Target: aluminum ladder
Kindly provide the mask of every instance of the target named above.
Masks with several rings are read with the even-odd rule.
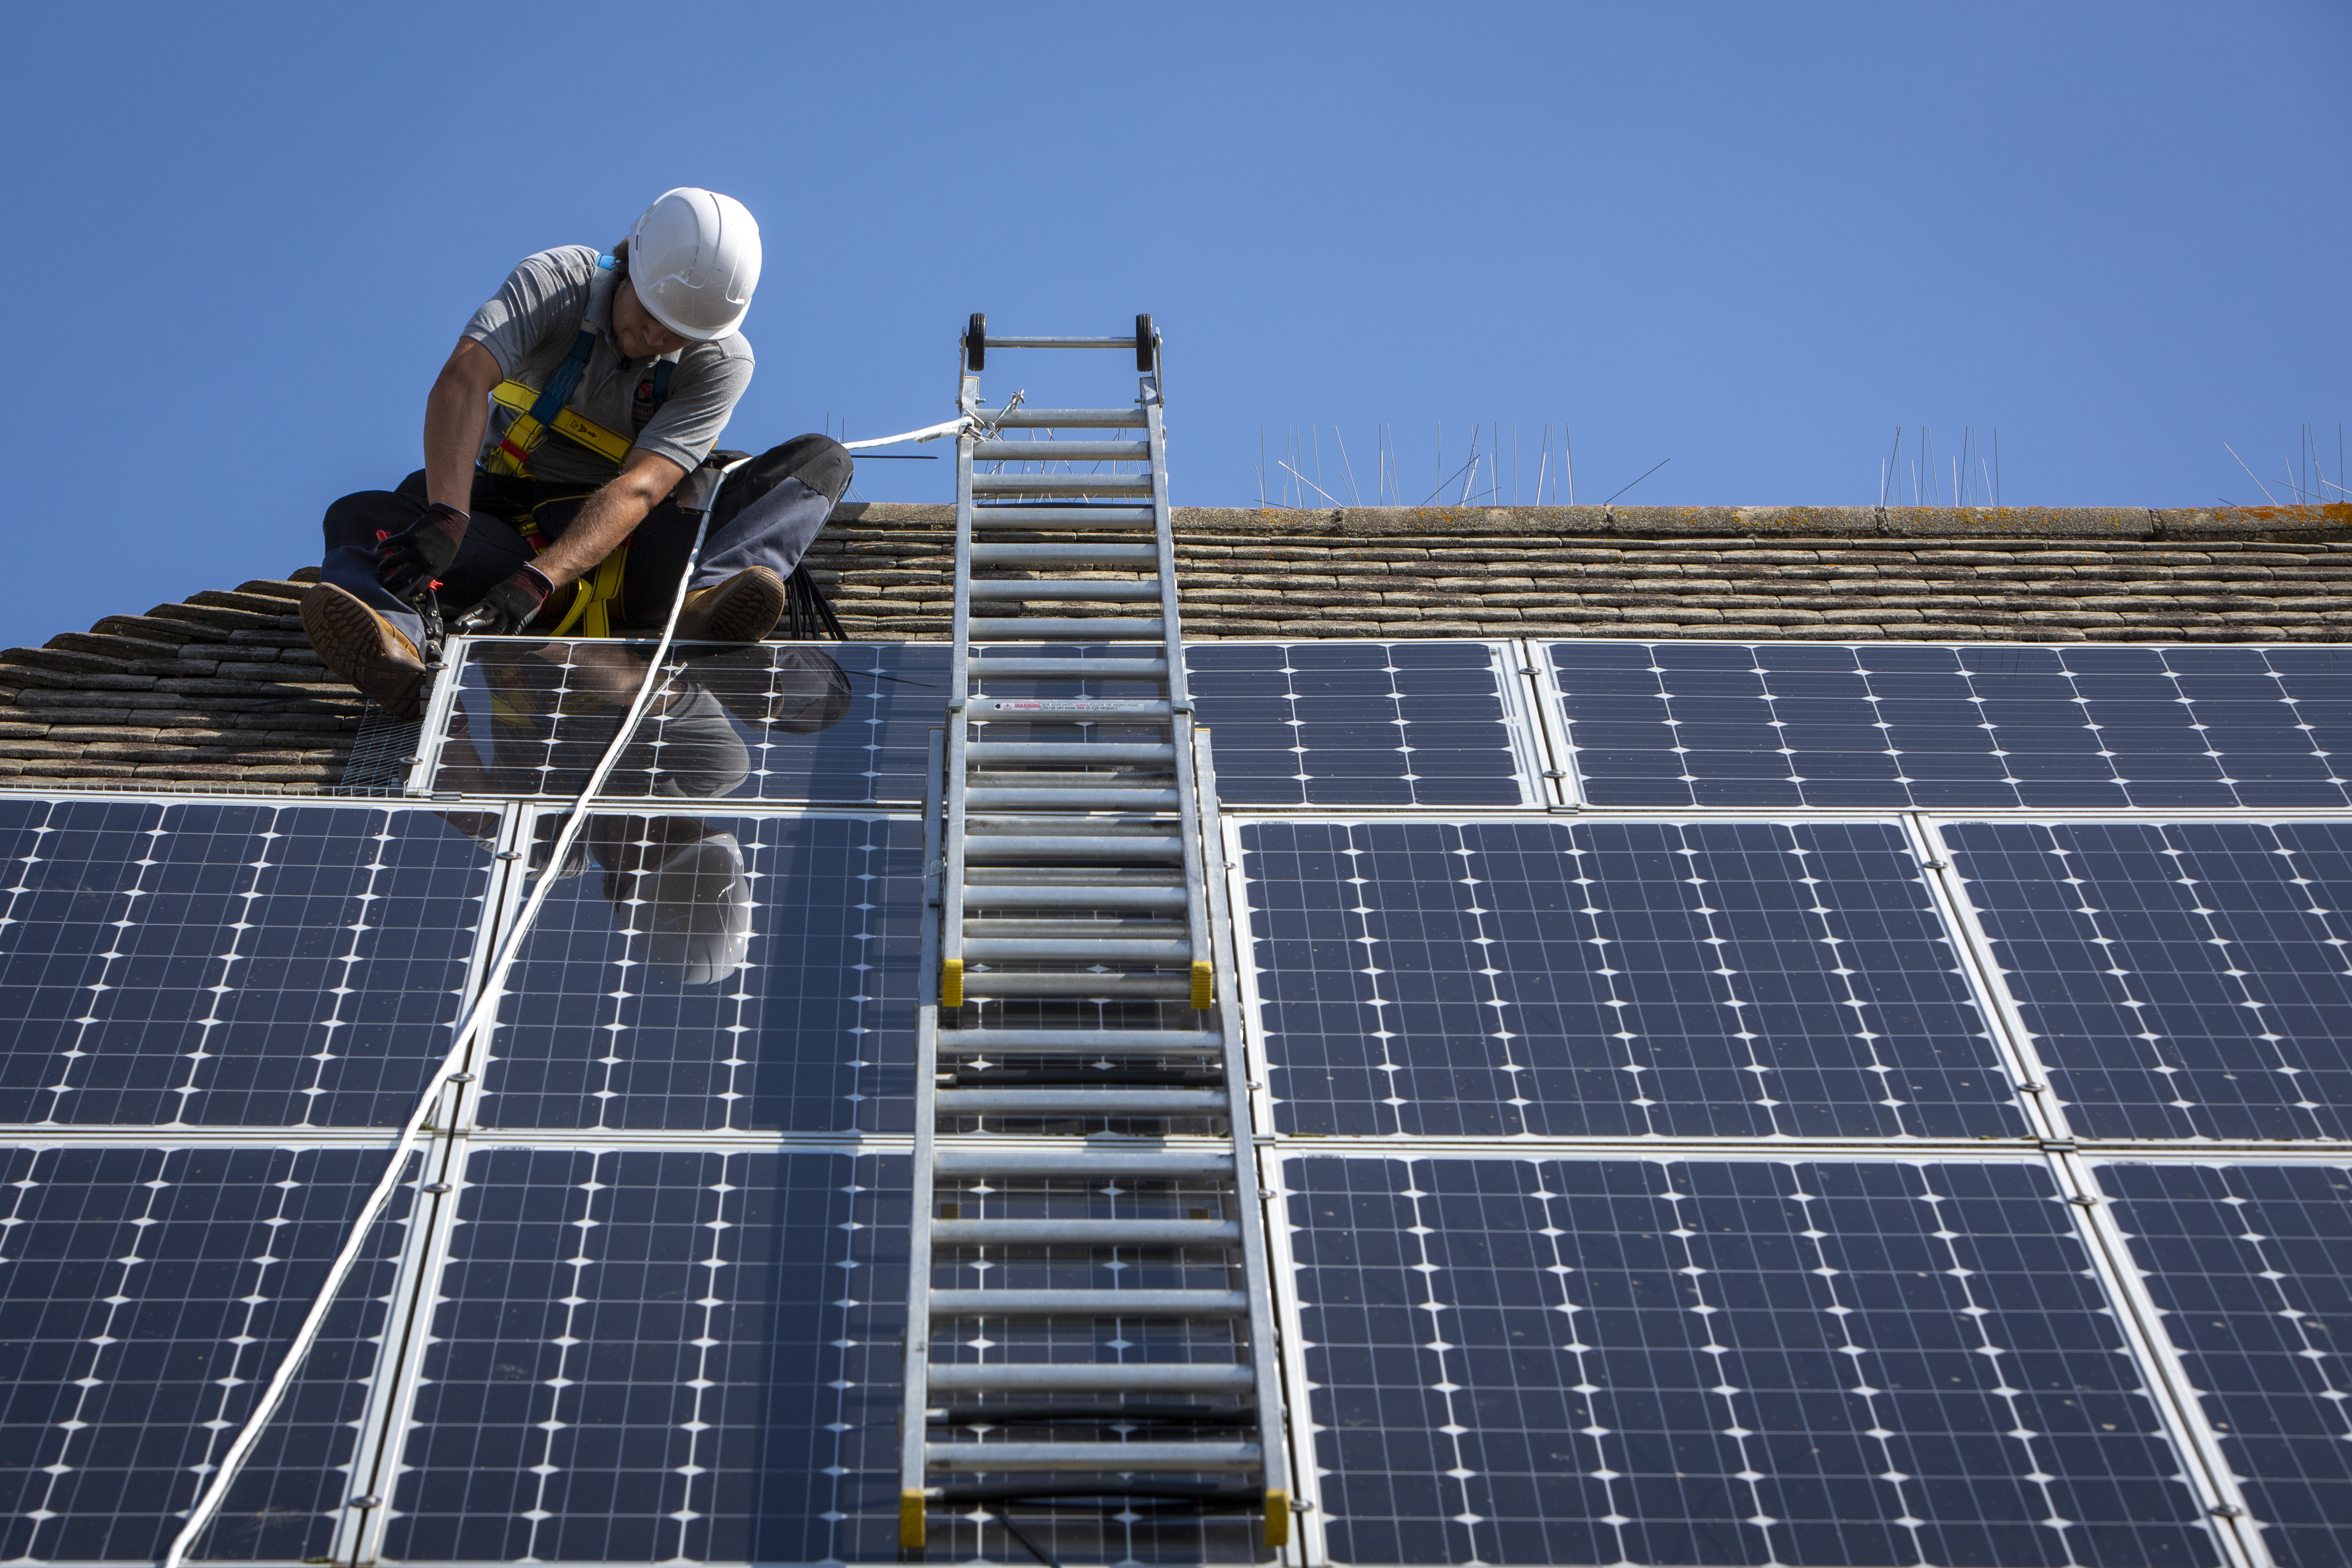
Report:
[[[1287,1544],[1291,1510],[1272,1299],[1233,971],[1235,961],[1207,743],[1187,697],[1172,550],[1158,337],[1146,315],[1131,338],[992,337],[976,315],[961,342],[952,658],[946,727],[935,740],[926,861],[927,930],[919,1013],[900,1503],[901,1552],[920,1551],[932,1510],[983,1509],[1029,1545],[1009,1509],[1151,1506],[1261,1520],[1255,1548]],[[1132,350],[1140,379],[1133,406],[1109,409],[983,408],[978,383],[988,352],[1003,349]]]

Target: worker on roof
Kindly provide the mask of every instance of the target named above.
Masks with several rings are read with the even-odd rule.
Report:
[[[347,495],[327,510],[321,577],[300,605],[304,632],[326,666],[397,715],[414,717],[421,704],[424,624],[416,606],[429,588],[460,631],[481,635],[660,626],[667,617],[701,511],[711,510],[710,526],[677,626],[680,638],[756,643],[772,631],[785,607],[785,582],[851,480],[852,461],[841,444],[818,434],[798,437],[744,464],[719,486],[716,444],[753,372],[753,353],[740,330],[761,269],[758,225],[735,199],[684,186],[657,197],[609,255],[574,245],[527,257],[469,321],[426,400],[423,468],[393,490]]]

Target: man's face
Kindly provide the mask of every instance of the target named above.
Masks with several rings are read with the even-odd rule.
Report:
[[[683,348],[690,341],[670,331],[644,308],[630,280],[624,279],[615,292],[613,311],[614,332],[624,356],[632,361],[667,353]]]

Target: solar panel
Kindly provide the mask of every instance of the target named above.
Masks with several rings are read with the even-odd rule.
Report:
[[[2075,1131],[2100,1137],[2342,1138],[2352,1134],[2352,821],[2295,823],[1957,823],[1942,829],[2001,971]]]
[[[2017,1135],[2025,1124],[1908,840],[1892,823],[1258,822],[1242,829],[1259,996],[1281,1131],[1328,1134],[1865,1137]]]
[[[0,802],[6,885],[0,888],[0,1010],[13,1024],[0,1037],[0,1121],[30,1124],[253,1125],[269,1127],[385,1125],[401,1118],[445,1049],[478,931],[491,852],[449,822],[420,809],[18,798]]]
[[[10,1561],[154,1560],[182,1520],[307,1311],[363,1196],[384,1168],[381,1149],[20,1147],[0,1148],[0,1550]],[[404,1193],[390,1221],[377,1226],[320,1345],[236,1494],[236,1509],[210,1536],[215,1555],[300,1560],[324,1551],[349,1481],[343,1471],[385,1316],[382,1303],[408,1208]]]
[[[915,971],[919,953],[921,824],[908,818],[650,816],[600,813],[530,933],[509,982],[480,1119],[487,1127],[909,1131]],[[560,819],[540,817],[541,853]]]
[[[921,800],[929,730],[941,722],[949,649],[940,644],[831,643],[687,646],[677,653],[680,672],[618,764],[605,793],[608,796],[808,801],[854,805]],[[532,641],[469,643],[444,737],[432,755],[431,789],[530,797],[575,795],[614,736],[643,675],[650,644]]]
[[[490,1149],[471,1155],[400,1479],[393,1497],[385,1555],[399,1561],[887,1561],[896,1553],[896,1415],[905,1285],[907,1162],[825,1152]]]
[[[1185,662],[1202,722],[1212,727],[1220,800],[1227,805],[1540,805],[1544,794],[1521,756],[1502,649],[1477,642],[1311,642],[1268,644],[1209,642],[1189,645]]]
[[[2352,707],[2344,700],[2341,655],[2326,648],[1773,644],[1577,642],[1549,644],[1549,668],[1585,800],[1597,805],[1854,808],[2290,809],[2346,806],[2352,788],[2336,762],[2352,743]]]
[[[2352,1289],[2352,1171],[2342,1165],[2110,1164],[2098,1171],[2172,1343],[2179,1351],[2269,1554],[2286,1568],[2330,1568],[2352,1559],[2352,1371],[2346,1363],[2342,1335]]]
[[[1252,805],[1540,805],[1531,740],[1498,646],[1482,643],[1194,644],[1186,653],[1200,721],[1214,729],[1223,799]],[[942,721],[948,648],[940,644],[831,643],[689,647],[674,694],[624,755],[607,795],[858,805],[920,801],[929,731]],[[429,787],[436,791],[535,796],[574,795],[615,731],[648,650],[611,643],[471,643],[442,741],[433,749]],[[997,656],[1067,658],[1078,686],[1029,678],[984,681],[988,695],[1134,695],[1131,683],[1085,681],[1088,661],[1134,651],[1096,645],[1031,648],[1004,645]]]
[[[1327,1547],[1339,1563],[2195,1564],[2218,1561],[2207,1527],[2053,1183],[2039,1163],[1289,1158],[1286,1163]]]

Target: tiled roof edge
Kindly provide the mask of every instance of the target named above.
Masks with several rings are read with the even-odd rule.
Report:
[[[2179,509],[2117,508],[1756,507],[1383,507],[1311,510],[1281,508],[1175,508],[1171,518],[1179,531],[1200,534],[1378,536],[1397,534],[1489,535],[1560,538],[1951,538],[2147,541],[2222,538],[2352,541],[2352,503],[2286,507]],[[849,502],[836,512],[835,521],[945,527],[953,524],[951,506]]]

